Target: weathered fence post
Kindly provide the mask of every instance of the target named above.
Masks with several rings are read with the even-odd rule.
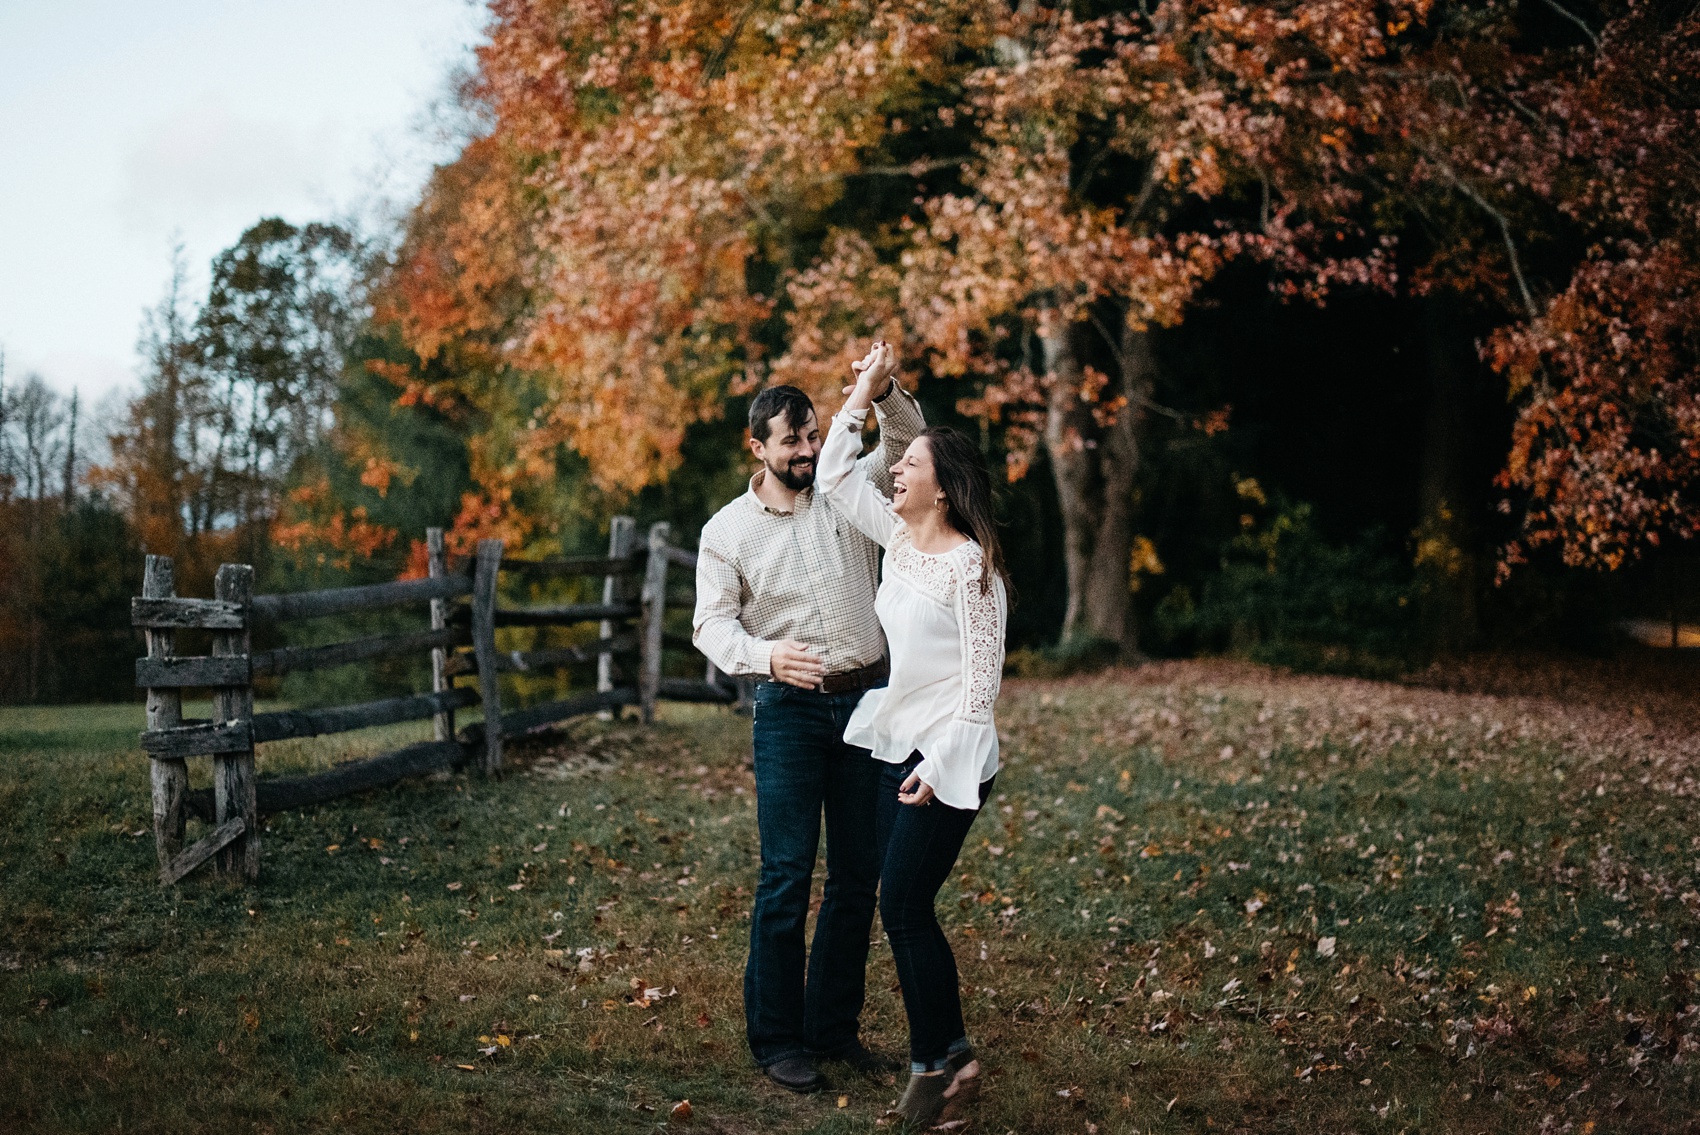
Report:
[[[610,559],[623,559],[632,555],[635,545],[636,526],[635,519],[629,516],[619,515],[611,519],[608,555]],[[629,574],[610,574],[604,577],[602,601],[605,606],[630,599],[631,587]],[[614,689],[614,662],[612,653],[605,650],[598,657],[597,692],[606,693]],[[606,641],[615,637],[615,623],[605,618],[600,624],[600,639]],[[614,715],[612,711],[604,710],[597,715],[601,720],[611,720]]]
[[[250,881],[258,878],[260,841],[253,746],[251,739],[246,749],[214,754],[215,822],[221,826],[238,817],[245,823],[243,833],[220,851],[220,867],[228,873],[240,873]],[[253,568],[248,564],[223,564],[215,575],[215,599],[239,605],[242,612],[242,628],[214,632],[211,653],[216,657],[241,657],[247,664],[250,653],[250,610],[253,594]],[[214,723],[251,722],[254,713],[251,676],[240,686],[217,687],[214,691]]]
[[[444,578],[447,573],[444,533],[442,528],[428,528],[426,534],[428,561],[429,578]],[[448,648],[436,647],[432,649],[432,692],[441,692],[450,688],[453,679],[447,674]],[[453,740],[455,732],[454,710],[450,706],[433,717],[433,739],[439,742]],[[445,630],[448,625],[448,600],[434,598],[430,603],[430,623],[433,631]]]
[[[182,849],[185,836],[185,802],[188,789],[188,774],[185,758],[160,755],[151,759],[152,803],[156,849],[162,873]],[[150,688],[146,695],[146,728],[151,731],[178,727],[182,724],[181,690],[177,688]],[[145,562],[142,596],[150,599],[175,597],[174,563],[171,557],[148,555]],[[148,659],[171,659],[175,651],[175,632],[170,629],[145,629]]]
[[[497,589],[503,545],[501,540],[481,540],[477,545],[475,574],[471,599],[472,634],[484,714],[484,767],[487,774],[499,773],[502,765],[502,746],[497,654],[494,641]]]
[[[648,557],[641,595],[642,629],[639,693],[642,721],[647,724],[653,722],[660,683],[666,594],[667,550],[670,528],[666,522],[658,522],[650,527],[648,535]]]

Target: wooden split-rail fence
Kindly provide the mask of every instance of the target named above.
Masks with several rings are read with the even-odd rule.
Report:
[[[695,554],[670,545],[668,524],[652,525],[645,547],[636,546],[636,525],[630,517],[615,517],[607,556],[540,560],[506,559],[501,540],[480,541],[469,565],[446,556],[442,529],[427,531],[429,578],[290,594],[254,595],[252,566],[228,563],[218,568],[212,599],[178,597],[170,557],[147,556],[142,595],[132,601],[132,622],[145,630],[147,655],[136,662],[136,680],[147,692],[142,748],[151,759],[154,831],[162,884],[171,885],[216,855],[222,871],[257,879],[261,815],[303,807],[413,776],[478,762],[491,775],[503,769],[503,741],[575,716],[637,706],[645,723],[653,720],[657,701],[735,702],[739,687],[708,663],[704,680],[663,677],[663,649],[691,645],[664,633],[665,610],[691,602],[667,595],[669,565],[695,569]],[[425,650],[432,652],[431,692],[334,707],[254,713],[254,678],[339,666]],[[303,777],[259,780],[255,773],[255,747],[268,742],[338,733],[430,717],[435,739]],[[253,653],[249,646],[254,625],[429,604],[429,629]],[[503,711],[498,677],[502,672],[542,670],[596,661],[597,688],[561,700]],[[603,577],[601,602],[507,608],[498,604],[499,577],[504,571],[532,577]],[[599,637],[588,645],[523,652],[497,651],[496,628],[568,626],[598,622]],[[200,687],[212,691],[212,719],[189,722],[182,717],[182,690]],[[177,657],[176,632],[185,628],[211,631],[210,656]],[[187,758],[212,757],[213,787],[190,792]],[[210,834],[185,848],[187,815],[191,810],[214,825]],[[483,720],[455,729],[456,710],[480,706]],[[476,688],[455,684],[460,677],[476,677]],[[617,661],[635,654],[635,673]]]

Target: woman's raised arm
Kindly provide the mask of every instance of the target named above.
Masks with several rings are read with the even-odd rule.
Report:
[[[845,409],[832,419],[826,441],[819,455],[816,484],[819,490],[865,534],[883,547],[888,546],[899,522],[890,502],[870,481],[864,471],[857,466],[866,409],[855,411]]]

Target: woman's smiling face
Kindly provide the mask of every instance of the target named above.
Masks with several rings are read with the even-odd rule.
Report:
[[[891,470],[894,484],[893,501],[894,511],[908,523],[913,523],[941,503],[943,495],[937,479],[930,445],[926,437],[916,437]]]

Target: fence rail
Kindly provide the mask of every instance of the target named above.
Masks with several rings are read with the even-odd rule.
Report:
[[[363,586],[254,597],[251,567],[227,563],[219,569],[213,599],[178,597],[170,558],[148,555],[142,595],[132,600],[132,622],[146,631],[147,655],[136,662],[137,685],[147,689],[147,727],[140,745],[151,759],[155,837],[162,884],[173,884],[216,855],[222,869],[252,879],[258,876],[260,815],[313,804],[476,760],[489,775],[502,771],[504,741],[576,716],[637,706],[644,722],[653,721],[657,701],[734,702],[740,691],[708,664],[703,680],[662,677],[662,652],[690,644],[663,631],[664,613],[691,600],[668,592],[668,567],[694,568],[696,555],[671,545],[666,523],[652,525],[641,548],[631,518],[615,517],[607,555],[528,560],[505,557],[501,541],[481,541],[473,556],[448,557],[441,529],[427,531],[428,578]],[[433,688],[425,693],[318,709],[253,712],[254,678],[341,666],[423,651],[430,651]],[[331,734],[432,718],[434,739],[302,777],[261,781],[254,775],[256,745]],[[428,603],[431,629],[251,652],[249,642],[254,623],[314,619]],[[503,711],[499,675],[596,662],[597,689],[539,705]],[[545,577],[601,577],[601,602],[498,607],[499,577],[502,572]],[[496,628],[569,626],[595,622],[599,636],[592,644],[521,651],[498,650]],[[212,720],[185,721],[181,713],[184,688],[210,688],[215,706]],[[175,633],[183,628],[213,631],[211,655],[177,658]],[[206,754],[214,759],[214,788],[190,793],[185,759]],[[189,812],[217,826],[204,839],[184,848]],[[479,705],[484,720],[455,729],[455,711]],[[628,676],[614,659],[635,653],[638,666]],[[461,675],[476,679],[476,688],[455,685]]]

